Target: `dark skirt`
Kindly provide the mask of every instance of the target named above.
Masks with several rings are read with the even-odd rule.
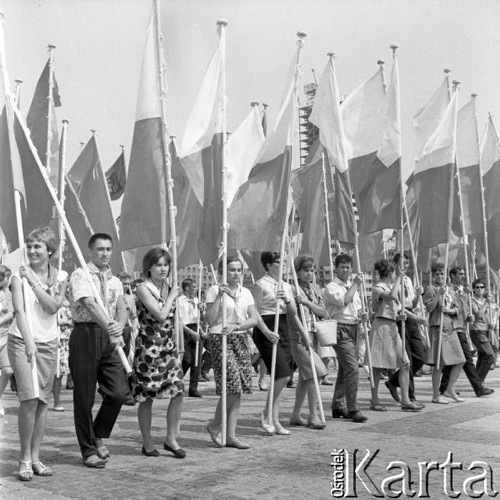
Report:
[[[288,332],[287,317],[286,313],[279,315],[279,340],[277,346],[276,365],[275,380],[280,378],[289,377],[292,372],[292,357]],[[272,355],[273,343],[269,341],[259,328],[255,327],[253,334],[253,340],[269,373],[271,373]],[[274,332],[275,315],[263,315],[262,317],[267,327]]]

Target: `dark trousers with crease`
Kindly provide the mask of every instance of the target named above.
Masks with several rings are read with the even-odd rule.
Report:
[[[189,386],[189,391],[198,391],[198,383],[200,372],[200,355],[198,356],[198,360],[195,359],[196,355],[196,341],[192,339],[190,335],[184,333],[184,347],[185,349],[182,361],[182,369],[185,376],[188,370],[190,371]],[[197,324],[187,324],[186,326],[194,331],[197,331]],[[200,340],[199,350],[199,354],[201,353],[203,346],[202,342]]]
[[[466,332],[458,330],[457,334],[466,360],[463,369],[476,395],[483,389],[483,383],[476,370],[474,363]],[[452,366],[443,366],[442,373],[441,382],[439,390],[442,393],[446,391]]]
[[[73,396],[74,419],[76,432],[82,455],[84,459],[97,454],[95,438],[109,438],[128,390],[125,372],[120,359],[115,349],[109,342],[108,334],[95,323],[76,323],[69,340],[69,365],[74,385]],[[97,383],[99,384],[99,392],[103,398],[101,406],[95,418],[91,417],[94,403]]]

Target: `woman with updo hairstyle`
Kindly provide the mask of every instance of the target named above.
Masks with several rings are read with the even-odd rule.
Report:
[[[397,326],[397,322],[405,319],[399,300],[403,270],[399,267],[396,273],[390,261],[383,259],[375,263],[374,268],[380,279],[373,289],[372,294],[372,306],[374,317],[370,334],[370,344],[373,372],[373,386],[370,391],[372,395],[370,409],[374,411],[387,411],[386,407],[381,405],[379,400],[378,389],[381,374],[383,369],[399,369],[399,379],[401,390],[401,410],[406,411],[419,411],[423,408],[410,401],[408,393],[409,383],[409,359],[407,353],[403,350],[402,343]]]
[[[139,329],[136,340],[133,369],[136,381],[131,390],[135,402],[139,403],[138,418],[143,443],[141,454],[150,457],[157,457],[161,454],[154,446],[151,435],[152,413],[152,404],[154,399],[170,398],[166,419],[167,423],[166,437],[162,447],[173,454],[175,458],[183,459],[187,454],[175,440],[182,411],[183,397],[183,374],[175,340],[175,300],[178,295],[178,289],[169,289],[167,279],[170,271],[171,259],[170,255],[165,249],[158,247],[148,251],[143,258],[143,280],[136,288]]]
[[[48,262],[56,250],[56,241],[53,233],[48,227],[32,230],[26,238],[26,247],[29,264],[21,267],[12,277],[12,298],[15,318],[9,330],[8,345],[8,355],[16,380],[20,405],[18,417],[18,425],[21,449],[18,478],[22,481],[30,481],[34,474],[41,476],[52,476],[52,470],[40,461],[40,452],[50,395],[56,370],[59,329],[57,323],[57,313],[63,302],[68,283],[68,274],[64,271],[59,271]]]
[[[210,327],[208,340],[209,342],[217,394],[222,395],[222,335],[226,335],[226,356],[227,432],[226,447],[241,449],[249,449],[249,445],[239,439],[236,435],[237,422],[242,394],[251,394],[252,377],[251,356],[247,337],[257,322],[257,314],[253,297],[250,291],[242,286],[243,268],[242,260],[235,256],[228,256],[227,261],[227,284],[215,285],[208,290],[206,297],[206,313],[205,318]],[[212,440],[217,447],[222,447],[220,434],[222,429],[222,401],[220,397],[213,420],[206,426]],[[226,298],[226,327],[222,327],[223,301],[224,294]],[[219,266],[219,273],[222,274],[222,260]]]

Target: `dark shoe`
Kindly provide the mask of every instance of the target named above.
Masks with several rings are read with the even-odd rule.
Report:
[[[269,391],[269,387],[270,386],[264,385],[260,382],[258,382],[258,386],[260,391]]]
[[[207,373],[202,372],[200,376],[200,379],[202,379],[207,382],[210,380]]]
[[[321,422],[322,421],[309,421],[306,423],[306,427],[311,429],[320,430],[324,429],[326,426],[326,424]]]
[[[146,450],[143,445],[141,452],[144,456],[151,457],[156,457],[160,456],[160,455],[159,451],[155,448],[152,449],[154,450],[148,451]]]
[[[386,380],[385,385],[389,391],[392,397],[396,402],[400,402],[400,399],[397,391],[397,387],[388,381],[387,382]]]
[[[188,394],[190,398],[191,397],[202,398],[202,395],[196,390],[190,390]]]
[[[181,448],[175,449],[175,450],[169,446],[165,443],[163,444],[163,448],[167,451],[171,452],[174,456],[175,458],[182,459],[186,457],[186,452]]]
[[[354,422],[358,423],[362,423],[368,420],[368,418],[362,414],[359,410],[354,410],[356,411],[350,411],[348,414],[348,418]]]
[[[251,447],[248,444],[243,442],[237,438],[235,438],[230,440],[228,439],[225,446],[240,449],[248,449]]]
[[[106,465],[106,461],[100,458],[96,455],[91,455],[84,460],[84,464],[86,467],[93,468],[104,468]]]
[[[494,391],[494,390],[489,388],[483,387],[481,390],[476,393],[476,396],[479,397],[491,395]]]
[[[291,418],[289,423],[290,423],[291,426],[305,426],[307,425],[307,421],[305,419],[301,418]]]
[[[295,388],[296,386],[293,380],[289,380],[286,385],[287,388]]]
[[[331,413],[332,411],[332,418],[336,419],[340,418],[349,419],[349,414],[347,411],[347,409],[342,407],[343,408],[332,408]]]
[[[326,378],[326,377],[321,381],[321,385],[325,385],[329,386],[333,385],[333,382]]]

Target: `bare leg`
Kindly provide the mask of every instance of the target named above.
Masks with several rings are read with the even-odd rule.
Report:
[[[305,400],[306,395],[307,391],[307,382],[302,379],[299,373],[299,377],[295,395],[295,401],[293,411],[292,410],[291,420],[295,420],[297,421],[301,420],[301,409]]]
[[[373,386],[371,389],[371,400],[373,405],[378,405],[380,404],[378,392],[379,383],[382,371],[382,369],[373,367]]]
[[[259,367],[259,378],[258,382],[259,388],[266,390],[268,389],[268,385],[265,382],[265,378],[267,374],[267,369],[263,360],[261,359],[260,358]]]
[[[140,430],[142,437],[143,446],[146,451],[151,451],[155,448],[152,442],[151,434],[152,416],[152,407],[153,399],[147,399],[146,401],[139,403],[138,410],[138,421]]]
[[[241,400],[241,393],[236,394],[227,394],[227,439],[232,440],[236,439],[236,430],[239,411]]]
[[[440,385],[441,375],[442,369],[440,366],[439,370],[435,365],[433,368],[432,376],[433,398],[434,399],[438,399],[440,395],[439,389]]]
[[[455,387],[461,371],[464,363],[460,363],[460,364],[453,365],[450,374],[447,390],[451,395],[456,396],[456,392]]]
[[[36,414],[38,403],[38,399],[33,399],[20,402],[20,405],[18,417],[18,426],[21,450],[20,451],[20,460],[27,461],[32,459],[31,454],[32,442],[35,424]]]
[[[409,386],[409,364],[407,363],[400,367],[398,375],[399,385],[401,389],[401,401],[403,405],[411,406],[411,402],[409,398],[409,392],[408,394]]]
[[[53,406],[56,407],[60,406],[60,396],[62,385],[62,380],[63,376],[62,375],[54,378],[53,385],[53,390],[54,402]]]
[[[36,408],[35,415],[33,431],[31,442],[31,456],[33,463],[40,462],[39,456],[41,445],[43,438],[48,408],[47,404],[38,400],[38,404]]]
[[[174,450],[176,450],[180,448],[176,440],[177,433],[180,420],[182,412],[183,400],[183,396],[184,395],[180,394],[175,397],[171,399],[167,412],[167,431],[166,435],[165,442],[168,446]]]
[[[0,401],[11,376],[13,372],[11,368],[10,367],[6,367],[1,369],[0,380]],[[0,417],[4,415],[4,410],[0,402]]]
[[[283,426],[279,423],[280,398],[282,391],[286,385],[288,381],[288,377],[283,377],[275,380],[274,388],[273,401],[273,407],[272,420],[276,428],[279,429]],[[266,406],[264,410],[264,416],[266,421],[270,420],[269,415],[270,393],[267,399]]]

